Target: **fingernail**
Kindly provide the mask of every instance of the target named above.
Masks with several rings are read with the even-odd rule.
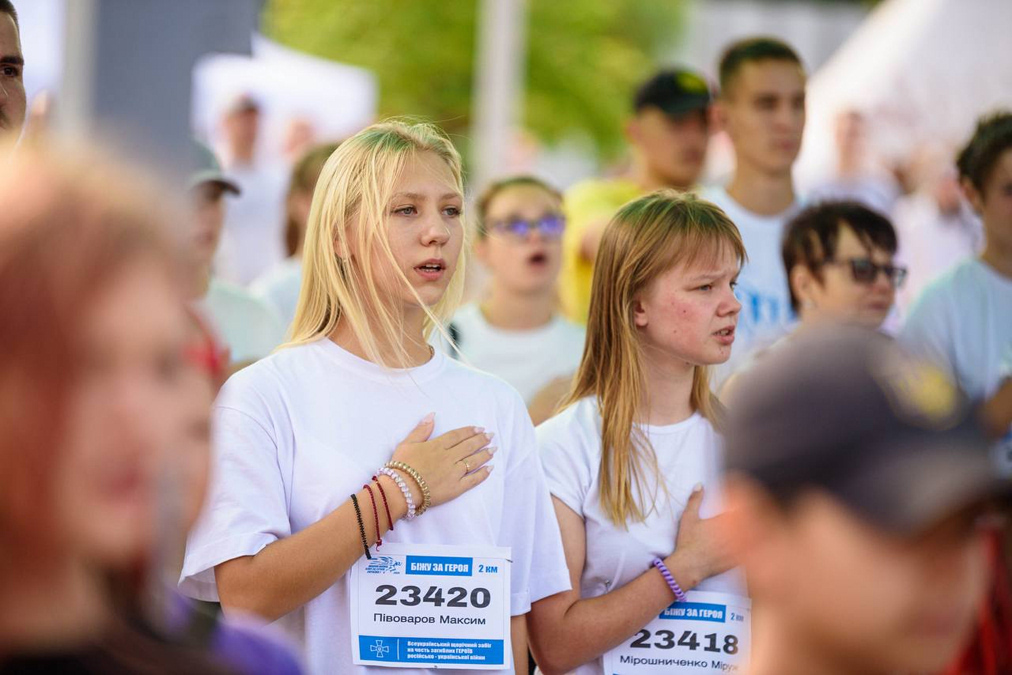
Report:
[[[700,482],[696,484],[695,485],[693,489],[693,493],[699,492],[699,491],[703,490],[704,485]]]
[[[478,426],[472,428],[475,434],[479,434],[485,431],[483,430],[486,430],[482,427],[476,427]]]
[[[494,438],[495,434],[494,432],[489,432],[485,434],[486,438],[489,442]]]
[[[493,455],[497,452],[498,448],[499,447],[493,446],[488,448],[487,449],[491,456],[492,455]]]
[[[428,424],[432,422],[434,420],[435,414],[436,413],[432,412],[427,415],[422,419],[421,424]]]

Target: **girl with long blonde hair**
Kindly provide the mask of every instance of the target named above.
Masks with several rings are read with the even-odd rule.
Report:
[[[289,345],[233,376],[224,386],[215,408],[216,450],[210,497],[188,543],[181,586],[199,598],[220,601],[227,612],[241,609],[272,620],[287,617],[303,644],[311,673],[367,673],[397,657],[420,661],[442,658],[445,646],[407,647],[402,640],[421,638],[419,606],[435,608],[441,637],[458,638],[472,608],[497,603],[513,619],[501,619],[505,670],[512,655],[526,659],[525,615],[531,602],[569,588],[561,543],[536,451],[533,429],[520,396],[507,385],[431,350],[426,339],[453,311],[463,284],[463,195],[460,156],[446,137],[430,125],[387,122],[369,127],[343,143],[325,163],[314,193],[303,256],[303,280]],[[369,574],[406,568],[385,554],[371,565],[384,542],[405,548],[443,545],[458,559],[472,558],[473,547],[509,547],[510,575],[506,593],[473,596],[470,604],[437,594],[425,576],[414,577],[417,587],[369,587]],[[409,631],[390,638],[353,627],[369,619],[385,622],[376,629]],[[352,614],[355,602],[377,604],[376,611]],[[469,661],[454,652],[452,665],[465,670]],[[400,672],[430,672],[418,667]]]
[[[743,592],[734,575],[722,574],[730,568],[711,521],[700,516],[712,510],[720,464],[718,426],[722,407],[710,391],[708,368],[729,359],[740,305],[732,290],[746,253],[738,230],[720,209],[691,195],[664,190],[627,203],[606,228],[595,265],[585,353],[563,412],[538,427],[538,442],[563,537],[573,589],[536,603],[529,618],[533,653],[544,673],[602,674],[604,654],[632,638],[681,594],[694,588],[738,594]]]

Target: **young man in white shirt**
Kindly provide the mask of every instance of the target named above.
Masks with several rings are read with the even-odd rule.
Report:
[[[218,278],[212,273],[212,262],[218,247],[226,211],[225,194],[239,194],[239,187],[223,173],[214,155],[205,145],[193,143],[198,169],[190,176],[189,193],[193,209],[190,220],[190,229],[184,241],[184,256],[190,276],[190,292],[196,307],[206,314],[229,351],[230,373],[267,355],[284,339],[284,327],[271,308],[241,288]]]
[[[963,188],[974,210],[980,215],[984,225],[985,245],[982,254],[967,259],[929,285],[913,307],[903,331],[903,338],[912,348],[935,358],[952,373],[961,387],[973,398],[986,399],[994,395],[999,386],[1002,361],[1012,348],[1012,112],[1002,111],[981,119],[973,137],[958,156],[957,163]]]
[[[720,63],[720,93],[715,104],[716,114],[735,148],[736,168],[727,186],[708,189],[703,196],[723,209],[740,230],[749,258],[738,280],[738,297],[742,304],[734,353],[719,375],[721,379],[734,370],[751,349],[768,344],[781,335],[793,320],[786,277],[780,258],[780,241],[785,222],[800,208],[791,172],[799,152],[805,123],[805,97],[806,75],[800,59],[790,46],[773,38],[759,37],[735,42],[725,52]]]

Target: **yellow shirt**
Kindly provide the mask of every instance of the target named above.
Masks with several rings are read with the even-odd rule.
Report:
[[[585,259],[579,254],[584,236],[589,227],[609,220],[622,205],[644,194],[639,185],[624,179],[608,180],[588,180],[575,185],[566,192],[564,206],[567,222],[563,237],[562,267],[559,279],[559,291],[564,313],[569,319],[582,325],[586,324],[589,311],[594,262]]]

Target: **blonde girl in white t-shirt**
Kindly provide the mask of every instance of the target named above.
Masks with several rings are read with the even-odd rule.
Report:
[[[325,164],[314,194],[305,245],[303,283],[289,344],[228,380],[215,406],[215,457],[210,495],[201,518],[189,538],[181,585],[199,599],[220,600],[226,612],[240,610],[282,622],[302,641],[311,673],[365,673],[383,670],[353,663],[353,645],[366,637],[353,633],[351,598],[373,595],[352,586],[351,568],[383,540],[399,544],[456,546],[465,556],[472,546],[511,548],[507,630],[516,659],[526,659],[525,615],[531,602],[568,588],[563,552],[538,457],[533,430],[520,396],[505,383],[431,351],[427,335],[453,311],[463,285],[463,197],[460,157],[446,137],[431,125],[390,122],[371,126],[343,143]],[[377,649],[373,656],[386,658],[388,650]]]
[[[573,589],[536,602],[529,617],[532,650],[544,674],[575,672],[584,675],[603,673],[602,655],[632,638],[676,599],[678,593],[696,589],[742,595],[742,584],[732,573],[714,521],[700,517],[715,510],[720,466],[720,440],[713,426],[721,410],[709,386],[708,367],[729,359],[740,305],[733,292],[736,278],[746,254],[737,228],[717,206],[692,196],[665,190],[634,200],[622,208],[606,228],[595,264],[585,353],[565,410],[538,427],[538,441],[563,539]]]

